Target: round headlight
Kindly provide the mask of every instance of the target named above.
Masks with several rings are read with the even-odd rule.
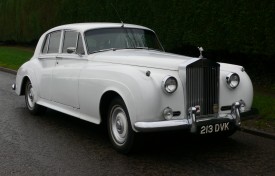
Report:
[[[238,86],[240,82],[240,78],[238,74],[234,73],[230,73],[228,76],[227,74],[226,81],[230,88],[234,89]]]
[[[164,92],[170,94],[176,91],[176,90],[178,86],[177,79],[175,77],[169,76],[167,76],[163,79],[162,84],[162,88]]]

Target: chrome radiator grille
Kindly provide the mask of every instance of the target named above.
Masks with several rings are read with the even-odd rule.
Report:
[[[213,114],[217,113],[219,105],[218,106],[219,100],[219,81],[220,65],[215,62],[205,59],[201,59],[191,64],[186,67],[186,84],[187,106],[187,112],[190,107],[200,106],[200,115],[206,115]]]

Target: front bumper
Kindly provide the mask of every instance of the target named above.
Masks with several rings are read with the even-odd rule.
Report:
[[[170,120],[151,122],[136,122],[134,125],[135,129],[140,132],[148,132],[161,131],[170,130],[189,129],[192,133],[196,133],[198,131],[197,126],[199,126],[202,124],[211,124],[225,122],[229,122],[235,126],[237,128],[239,128],[241,124],[241,121],[253,118],[258,112],[257,110],[253,109],[249,111],[243,112],[245,113],[240,113],[240,106],[242,102],[243,101],[240,101],[233,103],[231,107],[231,113],[229,114],[221,114],[217,117],[218,116],[212,117],[199,119],[196,115],[196,108],[194,107],[189,108],[189,111],[188,118],[180,120]],[[241,117],[243,116],[244,118]]]

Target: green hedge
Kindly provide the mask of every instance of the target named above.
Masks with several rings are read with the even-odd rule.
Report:
[[[52,27],[62,24],[80,22],[120,22],[115,12],[112,8],[111,3],[116,6],[124,22],[143,25],[153,29],[156,31],[165,48],[170,51],[176,48],[182,48],[187,45],[194,46],[202,46],[208,50],[225,50],[229,52],[267,55],[271,56],[275,54],[275,39],[274,35],[275,29],[275,0],[240,0],[236,1],[226,0],[209,0],[205,1],[199,0],[160,0],[156,1],[150,0],[100,0],[30,0],[0,0],[0,42],[13,41],[17,43],[30,43],[36,41],[43,32]]]

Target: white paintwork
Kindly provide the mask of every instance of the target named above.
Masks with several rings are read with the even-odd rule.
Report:
[[[51,70],[55,67],[56,63],[56,54],[50,54],[46,56],[39,56],[37,62],[40,66],[40,71],[37,71],[38,77],[40,77],[40,81],[39,85],[40,89],[39,94],[40,97],[49,100],[51,100],[52,89],[51,85],[53,84],[52,81],[52,74],[53,70]]]
[[[60,54],[56,61],[58,64],[54,67],[52,75],[52,98],[51,100],[56,102],[76,108],[79,108],[79,105],[78,94],[77,94],[79,86],[78,84],[79,80],[78,80],[80,73],[82,69],[87,63],[88,61],[82,57],[81,57],[76,54]]]
[[[124,50],[109,51],[107,52],[94,54],[89,56],[89,60],[101,62],[102,62],[127,65],[138,66],[150,68],[164,69],[177,71],[180,64],[188,60],[193,59],[190,57],[162,52],[151,50],[142,50],[138,49],[134,50],[135,49],[128,50],[130,49]]]
[[[101,52],[88,55],[85,47],[85,55],[81,56],[74,54],[42,54],[41,49],[45,36],[50,32],[57,30],[75,30],[83,34],[86,30],[99,28],[116,27],[120,27],[122,24],[108,23],[87,23],[83,24],[74,24],[61,26],[51,29],[42,35],[38,43],[34,54],[31,60],[22,65],[18,71],[16,79],[16,94],[21,95],[23,79],[27,77],[31,80],[34,90],[34,101],[39,104],[76,117],[98,124],[102,121],[99,110],[101,98],[106,92],[111,91],[115,92],[121,96],[125,103],[129,112],[131,123],[134,131],[138,131],[137,126],[147,126],[148,128],[163,127],[166,125],[176,126],[193,123],[187,117],[187,112],[185,112],[185,99],[184,90],[185,80],[182,68],[191,63],[199,59],[168,53],[150,50],[132,49]],[[253,90],[251,81],[247,74],[243,71],[241,66],[220,63],[221,67],[220,80],[220,106],[227,106],[241,99],[245,101],[248,111],[251,108],[253,96]],[[162,79],[168,75],[173,76],[178,80],[178,89],[171,95],[165,94],[161,88]],[[241,81],[239,86],[233,90],[228,87],[225,80],[226,75],[231,72],[238,73]],[[171,107],[174,111],[182,111],[181,115],[173,118],[174,119],[166,124],[161,112],[167,107]],[[149,29],[141,26],[125,24],[125,27],[131,27],[145,29]],[[144,74],[148,71],[152,72],[149,77]],[[223,111],[221,114],[231,113]],[[153,122],[152,124],[144,123],[146,122]],[[82,43],[86,44],[84,38]]]

